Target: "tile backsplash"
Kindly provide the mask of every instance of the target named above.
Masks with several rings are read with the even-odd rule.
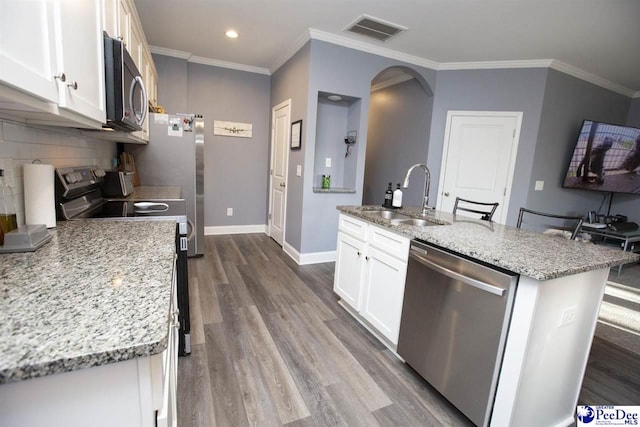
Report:
[[[39,160],[44,164],[51,164],[56,168],[70,166],[97,165],[103,168],[111,168],[112,160],[116,155],[116,143],[97,139],[81,135],[80,130],[65,128],[27,125],[17,122],[0,118],[0,168],[5,170],[6,182],[13,188],[18,224],[24,224],[24,203],[23,164]]]

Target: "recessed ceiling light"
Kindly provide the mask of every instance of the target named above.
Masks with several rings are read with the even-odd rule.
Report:
[[[329,95],[327,98],[332,101],[336,102],[342,100],[342,97],[338,95]]]
[[[238,33],[234,30],[229,30],[224,34],[228,37],[231,38],[238,38]]]

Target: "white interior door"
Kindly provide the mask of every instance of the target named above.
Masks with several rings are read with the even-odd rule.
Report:
[[[443,156],[440,176],[437,209],[451,213],[456,197],[485,202],[498,202],[499,205],[494,215],[494,221],[504,224],[507,216],[507,210],[513,176],[522,118],[522,112],[482,112],[448,111]]]
[[[271,160],[270,208],[269,213],[269,235],[277,242],[281,245],[283,244],[286,212],[286,185],[288,158],[288,146],[290,131],[290,100],[287,100],[272,109],[272,129]]]

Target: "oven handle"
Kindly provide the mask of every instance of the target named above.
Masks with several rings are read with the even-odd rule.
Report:
[[[195,233],[195,226],[193,222],[191,220],[187,219],[187,223],[189,228],[189,231],[187,236],[187,240],[191,240]]]
[[[412,246],[410,252],[410,257],[414,258],[416,261],[433,270],[439,273],[463,283],[498,296],[503,296],[505,289],[498,287],[489,284],[466,276],[439,265],[419,254],[421,253],[425,255],[428,252],[422,249]]]

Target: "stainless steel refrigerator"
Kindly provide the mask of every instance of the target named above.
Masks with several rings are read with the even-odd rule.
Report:
[[[182,197],[186,202],[189,226],[188,257],[200,256],[204,254],[204,120],[201,115],[189,114],[166,114],[150,113],[149,118],[149,141],[147,145],[134,146],[130,145],[127,151],[134,154],[135,162],[141,185],[148,186],[180,186],[182,190]]]

